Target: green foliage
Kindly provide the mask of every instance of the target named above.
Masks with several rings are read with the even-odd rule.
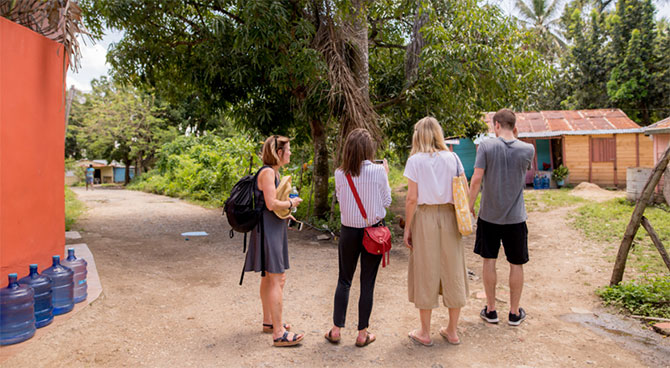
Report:
[[[653,49],[655,38],[654,8],[650,0],[619,0],[617,4],[616,13],[609,17],[608,21],[612,36],[611,48],[612,52],[610,56],[614,65],[607,87],[608,94],[614,104],[623,108],[630,117],[647,125],[651,123],[651,116],[648,110],[649,100],[648,92],[651,82],[651,71],[653,63]]]
[[[65,231],[69,231],[78,218],[84,211],[85,207],[83,203],[78,200],[74,192],[70,188],[64,187],[65,195]]]
[[[421,11],[429,19],[421,29],[425,44],[420,54],[416,82],[407,81],[404,66],[406,58],[404,49],[399,50],[377,47],[370,48],[370,62],[371,94],[374,103],[384,106],[378,109],[385,131],[399,151],[407,151],[411,141],[412,125],[419,119],[427,115],[433,115],[441,122],[447,136],[473,136],[487,129],[481,119],[482,111],[494,111],[503,107],[511,107],[520,110],[532,109],[538,93],[544,89],[553,72],[551,67],[534,51],[518,46],[531,41],[532,33],[521,29],[496,6],[485,5],[473,0],[423,3]],[[401,28],[399,22],[397,27],[386,26],[389,33],[388,38],[382,38],[388,44],[403,44],[412,30]],[[404,95],[402,103],[385,106],[385,102]],[[380,11],[379,17],[392,15],[389,11],[373,8],[372,13]],[[403,11],[401,4],[397,3],[398,11]]]
[[[604,300],[606,304],[616,306],[626,310],[633,315],[638,315],[665,318],[670,318],[670,276],[661,276],[663,277],[645,278],[624,283],[610,287],[603,287],[597,291],[598,295]]]
[[[190,136],[180,136],[172,141],[167,143],[159,150],[155,169],[143,175],[130,186],[134,189],[210,203],[217,206],[222,206],[234,184],[249,171],[249,160],[253,158],[253,168],[257,169],[261,164],[256,154],[259,146],[242,134],[223,138],[215,135],[209,134],[200,137]]]
[[[567,3],[560,22],[564,36],[568,42],[568,49],[561,59],[558,77],[552,81],[552,88],[544,93],[539,102],[544,109],[596,109],[610,107],[620,108],[632,119],[642,125],[647,125],[668,116],[670,112],[670,62],[667,56],[670,52],[670,32],[665,21],[656,22],[654,15],[655,9],[651,0],[590,1],[584,0],[574,0]],[[613,11],[607,5],[616,3],[616,7]]]
[[[552,171],[552,179],[557,182],[565,179],[569,174],[569,170],[566,166],[561,165],[560,166]]]
[[[135,88],[125,87],[114,83],[104,77],[92,82],[92,91],[84,96],[84,103],[77,102],[73,103],[73,123],[69,129],[72,133],[76,133],[76,147],[90,159],[99,159],[116,160],[128,165],[137,162],[141,164],[152,160],[156,151],[161,144],[174,138],[177,134],[176,128],[169,126],[161,116],[163,112],[156,102],[154,97]],[[81,153],[73,156],[83,156]]]
[[[578,209],[575,218],[574,225],[579,229],[589,238],[610,243],[614,246],[620,243],[634,208],[634,204],[624,199],[615,199],[605,202],[588,204]],[[629,264],[634,271],[643,272],[651,274],[663,274],[667,270],[650,238],[644,229],[640,227],[633,241],[633,247],[629,257]],[[668,247],[670,243],[670,212],[658,207],[648,207],[645,211],[645,215],[654,228],[662,242]]]

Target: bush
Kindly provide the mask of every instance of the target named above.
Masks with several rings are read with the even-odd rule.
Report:
[[[129,188],[160,194],[206,202],[216,206],[221,206],[235,183],[249,171],[249,159],[253,157],[253,165],[254,169],[260,166],[260,161],[256,155],[258,146],[246,136],[238,135],[224,138],[214,135],[206,135],[201,137],[187,136],[181,136],[171,142],[167,143],[159,150],[155,169],[143,175],[132,184]]]
[[[597,292],[606,304],[616,306],[622,308],[635,315],[666,318],[670,318],[670,276],[652,278],[645,278],[617,285],[613,287],[604,287],[598,290]]]

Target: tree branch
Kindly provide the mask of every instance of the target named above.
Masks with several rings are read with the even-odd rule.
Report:
[[[388,48],[393,48],[406,50],[407,46],[407,45],[394,44],[386,43],[383,42],[378,40],[371,39],[369,44],[373,47]]]

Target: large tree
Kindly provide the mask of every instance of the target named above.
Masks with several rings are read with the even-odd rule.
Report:
[[[548,75],[548,70],[534,52],[521,48],[527,36],[495,7],[480,4],[476,0],[448,1],[355,0],[326,1],[318,0],[205,0],[123,1],[81,0],[89,27],[99,35],[103,26],[124,30],[124,38],[110,50],[109,58],[116,78],[125,82],[150,84],[161,96],[176,102],[187,99],[197,101],[214,114],[229,113],[240,126],[251,127],[263,134],[277,133],[308,134],[314,147],[316,215],[324,215],[329,211],[328,191],[329,159],[337,160],[341,140],[352,129],[365,126],[381,143],[384,132],[403,147],[408,144],[409,125],[427,114],[435,115],[451,134],[475,134],[484,129],[480,120],[482,111],[507,106],[525,108]]]
[[[559,34],[558,29],[560,19],[559,15],[560,11],[559,7],[561,0],[515,0],[515,6],[520,15],[519,19],[523,23],[531,28],[535,35],[533,46],[552,60],[558,56],[566,45]]]
[[[73,119],[78,123],[72,126],[72,130],[77,134],[76,140],[78,149],[84,151],[86,157],[90,159],[102,158],[110,161],[115,160],[122,162],[126,166],[125,177],[125,185],[130,181],[130,166],[135,162],[137,170],[148,160],[152,159],[158,148],[164,143],[174,138],[177,134],[176,129],[168,126],[162,117],[162,113],[156,103],[154,97],[135,88],[119,86],[104,77],[99,80],[92,80],[92,92],[82,95],[82,101],[75,102],[73,108]]]

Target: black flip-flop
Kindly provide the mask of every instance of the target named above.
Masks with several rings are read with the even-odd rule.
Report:
[[[293,339],[289,340],[288,337],[289,332],[285,331],[282,337],[274,339],[273,340],[273,345],[277,347],[286,347],[298,345],[302,340],[304,337],[304,335],[299,335],[294,333]]]

